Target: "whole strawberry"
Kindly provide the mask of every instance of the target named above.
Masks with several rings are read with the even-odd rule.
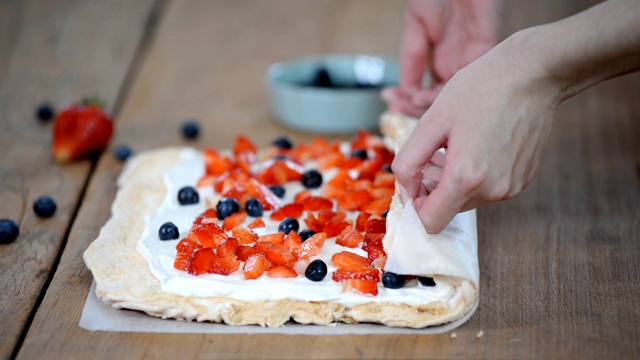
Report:
[[[100,152],[105,149],[113,133],[113,122],[103,110],[101,102],[96,98],[85,99],[79,104],[74,104],[58,113],[54,121],[53,136],[53,155],[55,160],[62,163],[86,157]]]

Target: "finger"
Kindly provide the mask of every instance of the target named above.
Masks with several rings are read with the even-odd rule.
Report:
[[[426,29],[416,15],[412,12],[408,10],[405,20],[405,27],[400,59],[401,71],[400,88],[405,89],[417,89],[421,87],[426,63],[429,51]]]
[[[434,234],[442,231],[447,226],[457,213],[461,211],[463,203],[455,186],[452,182],[448,182],[443,178],[438,185],[427,197],[421,205],[421,207],[416,209],[428,233]]]
[[[414,199],[417,197],[422,186],[423,170],[436,151],[446,143],[446,129],[428,121],[427,114],[418,124],[405,143],[400,149],[392,164],[392,169],[399,184],[405,187],[408,196]]]
[[[429,161],[432,164],[437,166],[441,168],[445,168],[446,159],[446,155],[444,151],[440,149],[439,150],[435,152]]]

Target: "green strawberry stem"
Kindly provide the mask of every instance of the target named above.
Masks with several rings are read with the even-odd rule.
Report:
[[[106,102],[103,99],[96,95],[92,95],[94,96],[89,96],[81,98],[80,104],[83,106],[96,106],[104,110],[106,106]]]

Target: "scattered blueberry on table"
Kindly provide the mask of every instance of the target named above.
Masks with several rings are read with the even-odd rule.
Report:
[[[179,230],[177,226],[172,222],[166,222],[159,228],[159,232],[158,232],[160,240],[175,240],[179,238]]]
[[[273,140],[272,145],[280,149],[286,150],[294,148],[292,142],[289,138],[285,136],[281,136]]]
[[[320,187],[322,185],[323,179],[322,174],[318,171],[313,169],[305,172],[303,174],[301,181],[304,187],[311,189]]]
[[[114,155],[117,160],[121,161],[125,161],[131,156],[132,152],[131,148],[126,145],[122,145],[117,147],[114,151]]]
[[[316,259],[309,264],[305,272],[305,277],[312,281],[318,282],[322,280],[326,277],[328,270],[326,263],[320,259]]]
[[[316,234],[315,231],[309,229],[305,229],[301,231],[300,230],[299,234],[303,242],[307,240],[311,237]]]
[[[182,127],[182,133],[185,139],[191,140],[196,139],[199,135],[200,130],[199,125],[198,123],[192,120],[185,122]]]
[[[57,208],[55,201],[51,197],[45,196],[41,196],[34,201],[33,205],[33,209],[37,216],[43,218],[48,218],[52,216],[55,212]]]
[[[435,286],[437,285],[432,277],[418,277],[418,280],[421,285],[430,287]]]
[[[261,203],[258,199],[254,198],[249,198],[251,199],[248,199],[245,205],[245,209],[248,215],[252,217],[261,217],[263,214],[263,207]]]
[[[218,219],[223,220],[234,213],[238,212],[240,209],[238,202],[233,198],[222,198],[216,206],[216,210]]]
[[[178,193],[178,200],[181,205],[186,205],[195,204],[199,202],[199,195],[196,189],[190,186],[184,186],[186,187],[181,188]]]
[[[46,122],[52,119],[55,115],[55,111],[52,105],[48,103],[41,103],[36,110],[36,117],[39,121],[44,122]]]
[[[296,219],[292,217],[288,217],[288,218],[283,219],[278,228],[278,231],[287,234],[292,230],[297,232],[299,228],[299,223]]]
[[[278,198],[283,198],[285,195],[285,188],[281,185],[273,185],[268,187]]]
[[[390,272],[385,272],[382,278],[383,287],[393,289],[398,289],[404,287],[406,281],[406,277],[405,275],[397,274]]]
[[[14,221],[9,219],[0,219],[0,244],[8,244],[14,242],[17,238],[20,232],[18,224]]]

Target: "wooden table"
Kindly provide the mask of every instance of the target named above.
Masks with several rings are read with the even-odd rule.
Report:
[[[77,326],[92,278],[80,257],[110,215],[110,206],[116,190],[114,181],[123,167],[108,150],[97,160],[57,166],[49,153],[51,124],[39,124],[32,115],[37,104],[46,99],[60,107],[84,95],[97,93],[106,99],[116,120],[116,134],[111,145],[130,144],[136,152],[165,145],[186,145],[178,130],[185,118],[194,117],[202,123],[202,137],[191,145],[229,147],[236,133],[247,133],[261,146],[283,132],[303,141],[311,135],[292,132],[276,123],[270,116],[261,75],[270,63],[287,58],[330,52],[398,53],[404,3],[389,1],[101,1],[81,2],[25,0],[0,2],[0,217],[18,220],[22,232],[16,243],[0,246],[0,358],[7,358],[259,358],[627,358],[638,357],[640,321],[640,180],[640,73],[616,79],[589,90],[561,105],[537,178],[517,199],[484,207],[479,212],[479,249],[481,272],[481,304],[475,316],[454,333],[435,336],[355,336],[201,335],[89,332]],[[506,1],[503,36],[525,27],[560,19],[593,5],[593,1]],[[44,193],[55,197],[59,211],[50,219],[37,219],[31,208],[33,200]]]

